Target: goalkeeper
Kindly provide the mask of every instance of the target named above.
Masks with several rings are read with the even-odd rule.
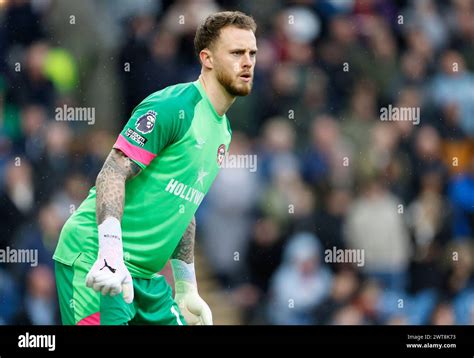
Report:
[[[195,213],[212,184],[228,150],[231,138],[231,129],[225,114],[237,96],[250,94],[257,51],[255,35],[256,25],[253,19],[240,12],[220,12],[209,16],[198,29],[195,36],[195,49],[202,65],[201,74],[196,81],[168,87],[145,98],[134,110],[129,121],[119,136],[104,164],[87,198],[64,225],[54,257],[60,309],[63,324],[94,325],[150,324],[169,325],[196,324],[212,324],[212,315],[209,307],[198,294],[194,265]],[[175,300],[164,277],[157,274],[170,259],[175,283]]]

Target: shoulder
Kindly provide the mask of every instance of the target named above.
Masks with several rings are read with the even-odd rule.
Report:
[[[171,143],[180,139],[188,130],[194,117],[195,107],[201,101],[202,97],[198,89],[193,82],[174,85],[153,93],[143,100],[138,107],[141,113],[151,113],[154,123],[161,128],[158,134],[162,136],[166,134],[171,139],[167,143]]]
[[[142,101],[149,107],[154,108],[158,111],[169,111],[169,114],[178,114],[185,112],[193,111],[198,102],[203,98],[193,82],[183,83],[167,87],[161,90],[154,92]]]

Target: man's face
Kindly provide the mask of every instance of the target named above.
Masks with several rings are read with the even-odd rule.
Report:
[[[229,26],[222,29],[219,37],[213,45],[212,49],[213,65],[216,77],[220,84],[226,89],[228,93],[234,96],[245,96],[250,93],[253,83],[254,69],[256,61],[256,51],[257,53],[256,39],[254,33],[250,30],[241,29],[233,26]]]

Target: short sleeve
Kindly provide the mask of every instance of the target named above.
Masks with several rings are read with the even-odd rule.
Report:
[[[142,168],[148,166],[155,157],[167,146],[172,143],[174,135],[173,134],[173,112],[169,110],[163,101],[147,98],[138,105],[134,110],[129,120],[118,137],[113,147],[120,150],[135,162]]]

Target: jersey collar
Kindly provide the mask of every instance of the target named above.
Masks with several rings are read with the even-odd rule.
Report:
[[[197,80],[193,82],[199,91],[201,95],[205,100],[210,108],[215,117],[219,120],[223,120],[224,119],[226,115],[219,115],[212,104],[203,87],[199,79],[197,79]]]

